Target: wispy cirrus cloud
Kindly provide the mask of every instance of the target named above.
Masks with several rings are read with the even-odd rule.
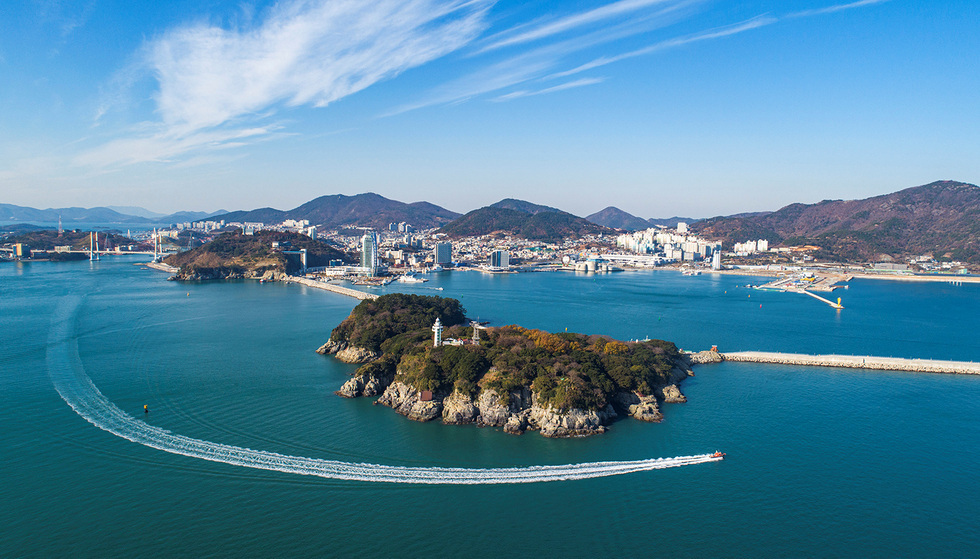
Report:
[[[133,65],[152,75],[158,85],[154,97],[159,121],[151,134],[109,142],[79,157],[77,161],[105,165],[167,160],[198,148],[228,145],[269,133],[269,129],[245,122],[285,107],[310,106],[321,107],[454,51],[474,40],[486,28],[486,13],[493,3],[489,0],[378,0],[370,3],[353,0],[290,0],[279,3],[258,22],[238,29],[200,23],[175,28],[148,42]],[[96,116],[101,117],[108,108],[103,105]]]
[[[601,83],[606,78],[588,77],[551,86],[547,83],[626,60],[700,42],[716,40],[772,25],[785,18],[812,16],[879,4],[889,0],[861,0],[780,16],[765,14],[744,21],[670,37],[661,31],[680,22],[690,23],[694,15],[710,7],[708,0],[616,0],[595,8],[543,18],[486,36],[493,0],[283,0],[262,14],[244,13],[242,24],[220,26],[206,22],[178,26],[147,42],[129,67],[118,75],[116,91],[132,89],[141,77],[152,76],[156,121],[143,124],[76,157],[76,164],[107,167],[144,162],[169,162],[244,145],[287,134],[279,124],[269,124],[281,110],[302,106],[323,107],[406,71],[456,52],[457,76],[436,83],[416,98],[380,116],[390,116],[429,106],[452,104],[478,98],[501,102],[562,91]],[[97,113],[97,120],[125,102],[125,95],[109,94]],[[636,49],[638,39],[648,43]]]
[[[587,11],[562,17],[550,22],[542,23],[529,29],[524,26],[516,29],[503,32],[488,39],[489,44],[480,50],[484,52],[538,40],[628,14],[632,15],[637,11],[659,5],[674,3],[669,0],[621,0]]]
[[[565,77],[618,62],[628,59],[651,54],[656,52],[697,42],[721,38],[745,32],[775,23],[779,20],[770,16],[760,16],[736,24],[681,37],[664,40],[642,48],[612,56],[602,57],[568,70],[555,73],[552,77]]]
[[[826,14],[883,3],[891,0],[859,0],[852,2],[843,4],[839,4],[826,7],[802,11],[791,14],[787,17],[802,17]]]
[[[606,80],[604,78],[585,78],[542,89],[534,90],[522,90],[509,93],[493,99],[494,102],[502,102],[524,97],[528,97],[556,92],[601,83]]]

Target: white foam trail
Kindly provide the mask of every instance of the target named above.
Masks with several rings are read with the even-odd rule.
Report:
[[[586,479],[703,463],[721,460],[709,454],[633,461],[616,461],[506,468],[474,468],[404,467],[362,463],[353,463],[280,454],[201,440],[179,435],[136,419],[124,412],[104,396],[85,373],[78,355],[76,338],[73,334],[81,299],[77,297],[67,297],[59,304],[52,321],[47,352],[49,376],[60,395],[78,414],[96,427],[133,442],[170,453],[245,467],[346,480],[423,484],[507,484]]]

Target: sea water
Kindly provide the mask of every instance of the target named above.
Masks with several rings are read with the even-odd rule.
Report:
[[[358,301],[304,286],[253,282],[178,283],[122,257],[97,262],[0,264],[0,556],[292,556],[303,555],[422,556],[876,556],[972,556],[980,543],[980,485],[974,472],[980,456],[979,377],[725,363],[702,366],[681,386],[690,402],[663,406],[663,424],[618,420],[604,436],[554,441],[530,432],[518,438],[494,429],[411,422],[368,399],[345,400],[332,394],[356,367],[313,353]],[[460,298],[472,319],[561,331],[608,334],[621,339],[663,338],[686,349],[757,350],[978,360],[980,286],[855,280],[838,292],[846,308],[839,312],[810,297],[745,289],[752,278],[716,275],[686,276],[667,271],[589,275],[564,272],[500,275],[456,271],[430,275],[425,284],[395,284],[383,289]],[[371,472],[506,469],[529,472],[534,466],[632,462],[709,453],[727,451],[728,459],[599,478],[506,485],[425,485],[349,480],[250,467],[262,456],[286,456],[310,465],[371,464]],[[174,452],[186,446],[238,461]]]

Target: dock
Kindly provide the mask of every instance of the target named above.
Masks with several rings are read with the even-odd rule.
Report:
[[[867,356],[831,355],[816,355],[785,353],[745,351],[747,352],[730,352],[718,354],[723,361],[809,366],[864,369],[873,370],[955,374],[965,374],[980,375],[980,363],[971,362]]]
[[[325,290],[363,300],[368,299],[372,300],[378,298],[378,295],[365,292],[325,282],[314,280],[309,278],[294,276],[284,276],[283,281],[304,285],[308,287]]]

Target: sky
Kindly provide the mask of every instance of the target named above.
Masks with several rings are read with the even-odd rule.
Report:
[[[550,205],[584,216],[612,205],[642,217],[700,217],[776,209],[794,202],[863,198],[943,179],[980,183],[980,11],[975,0],[922,1],[904,0],[616,0],[612,1],[370,0],[282,0],[277,2],[204,0],[5,0],[0,8],[0,203],[37,207],[141,206],[157,212],[273,207],[288,210],[321,195],[372,192],[404,202],[428,201],[461,213],[510,197]]]

